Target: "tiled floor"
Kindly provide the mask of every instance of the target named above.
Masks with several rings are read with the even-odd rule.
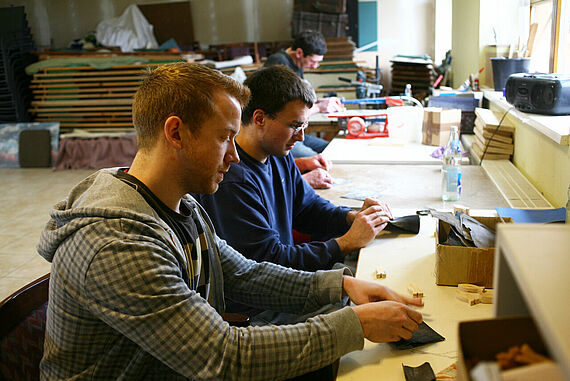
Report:
[[[64,198],[73,185],[93,172],[93,170],[80,170],[54,171],[50,169],[9,169],[1,168],[0,174],[0,301],[31,281],[50,271],[50,264],[37,254],[35,247],[39,239],[40,233],[49,217],[49,210],[56,202]]]

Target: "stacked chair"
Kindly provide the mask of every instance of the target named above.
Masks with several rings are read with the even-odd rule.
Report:
[[[38,59],[32,53],[35,48],[23,5],[20,7],[12,7],[0,8],[0,123],[27,122],[31,120],[28,110],[32,96],[29,86],[30,79],[25,72],[25,67]]]

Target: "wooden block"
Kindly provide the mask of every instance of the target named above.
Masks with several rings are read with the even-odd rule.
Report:
[[[453,213],[454,215],[458,212],[461,212],[467,215],[471,214],[470,213],[470,208],[466,206],[458,204],[453,205],[454,209]]]
[[[492,304],[493,302],[493,296],[494,294],[492,290],[491,290],[486,289],[481,292],[479,292],[479,294],[480,302],[484,304]]]
[[[486,289],[482,286],[478,286],[473,284],[464,283],[460,283],[459,285],[458,283],[458,289],[465,292],[474,293],[480,293],[484,291]]]
[[[512,138],[513,134],[510,132],[505,132],[497,131],[493,137],[494,129],[486,127],[480,119],[476,119],[474,125],[474,131],[477,130],[484,138],[489,139],[493,136],[492,140],[509,144],[514,143]]]
[[[473,305],[480,303],[480,301],[479,294],[466,292],[462,291],[458,288],[456,291],[456,298],[472,306]]]
[[[500,142],[494,139],[486,138],[484,136],[478,129],[474,129],[474,133],[478,140],[485,143],[485,144],[489,144],[490,147],[494,147],[499,148],[513,150],[514,146],[512,143],[508,143]]]
[[[510,159],[510,155],[506,154],[498,154],[486,152],[484,160],[508,160]],[[483,150],[474,142],[475,143],[471,146],[471,150],[477,155],[480,160],[483,154]]]
[[[514,146],[511,146],[509,149],[496,147],[490,145],[485,149],[487,149],[487,153],[508,154],[509,155],[513,154],[514,150]],[[473,144],[477,144],[482,151],[484,151],[486,146],[486,142],[482,141],[478,135],[475,135],[475,139],[473,140]]]
[[[424,296],[423,292],[413,283],[409,283],[408,288],[409,292],[411,293],[414,298],[423,298]]]
[[[485,125],[494,129],[498,126],[501,119],[503,119],[499,131],[503,131],[514,132],[514,126],[508,121],[506,117],[503,120],[504,113],[496,113],[488,109],[476,108],[475,113],[477,117],[481,118]]]
[[[378,279],[382,279],[386,278],[386,273],[382,268],[378,267],[377,266],[375,273],[375,278]]]

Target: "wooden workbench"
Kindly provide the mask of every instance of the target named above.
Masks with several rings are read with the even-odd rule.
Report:
[[[444,369],[456,361],[458,354],[458,321],[492,318],[492,305],[486,304],[469,305],[456,299],[455,294],[456,287],[436,286],[435,281],[435,239],[434,235],[436,220],[430,216],[421,216],[420,234],[396,234],[385,232],[360,252],[357,269],[356,278],[380,283],[389,287],[396,291],[408,295],[407,286],[412,281],[424,292],[424,307],[419,309],[428,325],[444,337],[444,341],[406,350],[399,350],[387,343],[378,344],[365,340],[363,351],[355,351],[341,357],[337,381],[358,380],[405,380],[402,364],[414,367],[419,366],[425,362],[429,362],[435,373]],[[387,274],[385,279],[374,280],[374,269],[380,265]],[[405,215],[414,211],[394,209],[395,215]]]
[[[370,165],[334,164],[329,173],[338,181],[348,181],[344,184],[336,185],[329,189],[317,190],[318,194],[336,204],[357,207],[362,206],[362,201],[348,199],[340,197],[351,191],[358,190],[373,190],[380,194],[379,199],[387,201],[392,208],[410,208],[420,209],[426,206],[441,209],[453,209],[453,204],[461,204],[474,209],[493,209],[499,207],[508,207],[508,205],[480,166],[463,166],[462,185],[462,199],[457,202],[442,202],[440,197],[441,185],[441,167],[432,165]]]

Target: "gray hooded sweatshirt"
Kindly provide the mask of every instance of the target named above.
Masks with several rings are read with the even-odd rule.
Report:
[[[137,191],[114,176],[115,170],[100,170],[74,187],[66,199],[55,205],[38,245],[39,254],[52,263],[44,354],[40,367],[42,379],[136,380],[143,379],[219,379],[254,380],[285,379],[321,368],[344,354],[363,347],[363,332],[357,316],[351,308],[346,307],[326,315],[318,315],[301,324],[242,328],[229,326],[222,318],[224,296],[241,303],[271,310],[300,314],[317,310],[322,305],[341,302],[343,270],[309,272],[297,271],[269,263],[258,263],[245,258],[216,236],[209,219],[190,195],[185,198],[198,216],[206,233],[211,273],[207,295],[201,295],[189,286],[186,270],[188,265],[182,246],[174,233]]]

